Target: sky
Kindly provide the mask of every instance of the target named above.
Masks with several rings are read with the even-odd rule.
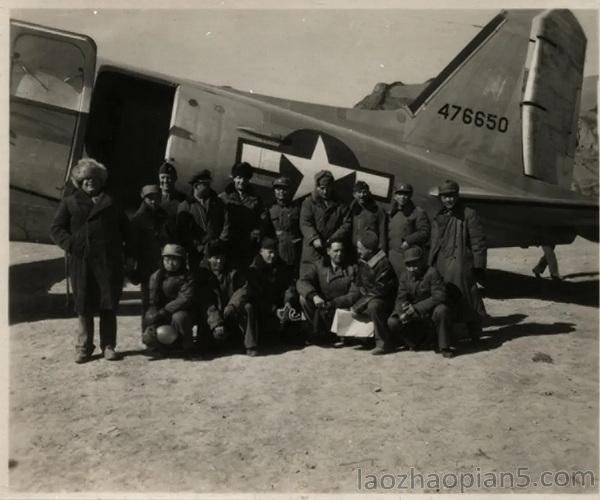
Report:
[[[90,35],[97,44],[100,57],[173,76],[219,85],[229,85],[241,90],[304,101],[350,107],[371,92],[377,82],[420,83],[436,75],[499,10],[312,9],[258,10],[228,9],[176,10],[114,10],[100,9],[12,9],[10,17]],[[584,75],[598,74],[598,26],[597,11],[573,10],[589,39]]]

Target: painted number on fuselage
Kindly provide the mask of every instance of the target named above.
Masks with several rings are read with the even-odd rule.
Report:
[[[438,110],[438,114],[442,115],[444,119],[452,121],[459,120],[468,125],[473,125],[479,128],[485,127],[490,130],[496,130],[502,133],[507,131],[509,123],[507,117],[498,117],[497,115],[473,110],[470,108],[464,108],[460,106],[446,103]]]

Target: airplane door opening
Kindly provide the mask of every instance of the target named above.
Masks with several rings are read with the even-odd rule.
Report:
[[[176,87],[168,82],[162,82],[143,78],[117,70],[102,68],[98,74],[91,105],[89,121],[85,143],[87,155],[103,163],[109,171],[107,189],[124,207],[129,212],[135,211],[140,203],[139,193],[142,185],[158,183],[157,172],[160,165],[164,160],[174,96]]]

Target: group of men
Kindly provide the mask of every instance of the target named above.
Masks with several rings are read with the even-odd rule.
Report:
[[[315,174],[315,191],[300,203],[294,202],[291,180],[283,175],[273,181],[273,204],[267,208],[250,184],[254,169],[247,163],[236,163],[231,170],[231,184],[219,195],[212,188],[212,171],[202,170],[191,178],[192,195],[187,197],[175,189],[176,169],[167,162],[158,169],[159,184],[142,186],[140,207],[131,220],[123,245],[127,260],[125,270],[132,282],[140,284],[142,295],[142,341],[152,350],[180,348],[186,353],[242,340],[247,354],[255,357],[265,336],[280,335],[294,324],[296,332],[304,331],[303,342],[342,347],[351,342],[330,332],[336,309],[348,309],[355,319],[372,322],[376,345],[363,341],[359,345],[377,355],[393,352],[402,346],[412,349],[431,346],[448,358],[454,354],[452,327],[456,320],[465,323],[473,341],[479,338],[485,311],[477,286],[486,266],[486,239],[476,212],[461,202],[458,183],[448,180],[439,186],[441,209],[431,221],[426,212],[412,202],[413,187],[409,184],[397,183],[389,213],[377,204],[365,182],[357,181],[353,188],[353,201],[348,205],[338,200],[334,192],[334,176],[326,169]],[[54,240],[70,252],[69,226],[63,214],[53,225]],[[90,341],[78,344],[78,363],[88,360]],[[86,184],[81,173],[80,185]]]

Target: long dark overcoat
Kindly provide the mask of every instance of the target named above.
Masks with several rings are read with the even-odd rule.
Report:
[[[86,314],[99,309],[106,310],[115,310],[118,306],[123,284],[123,270],[124,254],[129,235],[129,223],[126,215],[107,193],[102,194],[95,205],[90,197],[80,189],[71,195],[61,200],[51,227],[51,236],[54,242],[67,252],[70,277],[73,289],[75,311],[79,314]],[[93,286],[92,279],[97,283],[97,293],[89,293]]]
[[[481,316],[485,315],[485,309],[480,295],[477,288],[473,270],[476,268],[485,270],[487,259],[487,250],[485,232],[476,211],[459,203],[450,211],[443,209],[435,216],[432,226],[431,250],[429,263],[437,269],[446,283],[451,284],[458,288],[468,307],[464,312],[468,319],[469,308]]]
[[[351,228],[351,223],[347,216],[348,212],[348,207],[334,200],[324,201],[314,193],[304,200],[301,207],[300,216],[300,229],[303,235],[302,262],[314,263],[321,259],[325,253],[325,247],[327,240],[335,238],[348,239]],[[317,251],[313,246],[312,242],[317,239],[321,239],[322,246],[322,252]]]

